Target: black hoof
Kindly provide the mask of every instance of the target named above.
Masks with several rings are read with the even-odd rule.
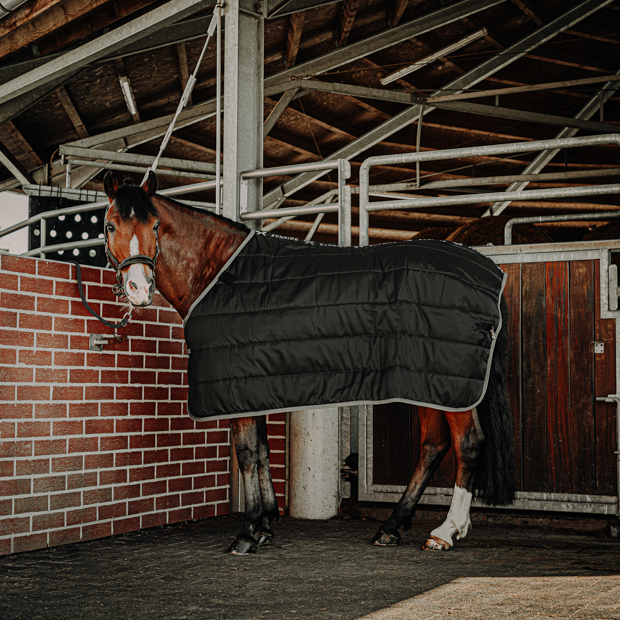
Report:
[[[371,544],[377,546],[392,546],[399,545],[401,541],[400,535],[398,533],[395,535],[389,534],[379,530],[374,536],[371,541]]]
[[[258,546],[256,542],[250,542],[248,541],[235,539],[229,547],[226,552],[227,554],[240,555],[246,555],[255,554],[257,550]]]
[[[259,546],[269,545],[275,536],[271,533],[261,533],[258,543]]]

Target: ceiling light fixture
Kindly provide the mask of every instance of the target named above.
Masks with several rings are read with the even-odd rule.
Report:
[[[131,114],[134,115],[137,113],[137,107],[136,103],[131,87],[129,79],[127,76],[123,75],[124,76],[119,76],[119,81],[124,98],[128,109]]]
[[[457,50],[487,35],[488,31],[484,27],[461,40],[441,49],[413,64],[397,71],[380,80],[382,85],[386,85],[424,67],[438,59],[444,57]]]

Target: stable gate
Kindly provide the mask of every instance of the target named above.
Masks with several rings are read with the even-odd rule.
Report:
[[[513,508],[603,514],[618,513],[618,423],[616,410],[618,378],[618,332],[617,270],[614,264],[614,251],[620,251],[620,242],[607,242],[477,248],[490,257],[508,274],[505,294],[509,309],[508,325],[510,330],[509,395],[515,422],[516,462],[519,492]],[[420,432],[415,407],[400,403],[359,408],[359,445],[360,451],[359,500],[395,502],[401,496],[418,461]],[[450,502],[455,476],[455,461],[451,450],[436,473],[420,503],[446,504]]]

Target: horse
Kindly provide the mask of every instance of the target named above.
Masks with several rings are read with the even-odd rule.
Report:
[[[151,172],[141,187],[125,182],[122,186],[110,171],[104,178],[104,188],[109,200],[104,225],[106,253],[111,264],[116,268],[119,285],[128,302],[137,308],[151,305],[156,289],[185,320],[201,296],[224,272],[253,231],[241,224],[208,211],[188,206],[158,194],[156,175]],[[401,543],[400,529],[410,529],[417,503],[442,459],[453,444],[458,465],[452,501],[445,522],[431,532],[423,548],[440,551],[452,548],[456,539],[465,537],[471,525],[469,515],[472,498],[476,495],[488,505],[507,505],[514,501],[516,485],[514,465],[514,436],[510,408],[507,397],[507,329],[505,320],[497,336],[492,326],[490,332],[496,348],[489,365],[485,397],[469,410],[451,410],[422,404],[418,407],[421,430],[421,457],[406,490],[390,516],[380,527],[370,542],[374,545],[388,547]],[[226,552],[239,555],[255,553],[259,546],[270,543],[274,536],[272,523],[278,519],[279,511],[270,473],[266,415],[237,415],[230,419],[233,442],[244,484],[246,508],[243,525]],[[392,246],[399,252],[408,244],[419,243],[453,245],[440,241],[407,241],[364,248],[371,257],[378,247]],[[303,252],[315,244],[294,240],[296,251]],[[343,248],[329,246],[334,262]],[[506,305],[500,290],[501,314],[506,315]],[[270,241],[269,233],[260,233],[265,243]],[[468,248],[469,252],[490,263],[488,259]],[[219,326],[210,331],[221,332]]]

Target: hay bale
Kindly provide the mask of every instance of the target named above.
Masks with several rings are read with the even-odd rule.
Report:
[[[444,227],[436,227],[434,228],[429,228],[422,230],[419,234],[414,237],[414,239],[446,240],[449,235],[456,231],[454,228]]]
[[[515,216],[509,215],[480,218],[462,226],[449,236],[446,240],[456,242],[471,246],[498,245],[504,245],[504,228],[506,223]],[[553,242],[552,236],[532,224],[522,224],[513,228],[513,244],[546,243]]]

